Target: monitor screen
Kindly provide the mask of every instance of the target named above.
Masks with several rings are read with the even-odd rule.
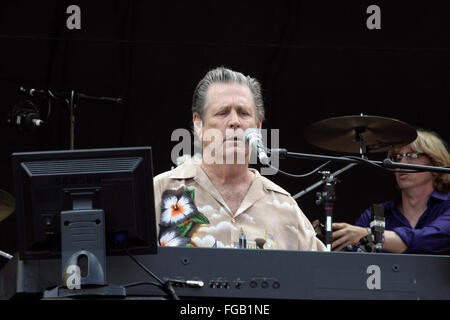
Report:
[[[18,239],[20,258],[27,259],[61,258],[61,212],[77,213],[89,208],[102,212],[105,239],[104,244],[106,255],[120,255],[125,254],[119,243],[123,243],[132,254],[154,254],[157,250],[157,246],[151,147],[132,147],[126,148],[90,149],[13,153],[12,157],[16,199],[17,203]]]

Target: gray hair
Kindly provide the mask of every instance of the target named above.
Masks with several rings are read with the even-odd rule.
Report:
[[[210,86],[215,83],[224,83],[241,84],[247,86],[250,90],[252,94],[254,103],[256,110],[256,121],[264,120],[264,109],[261,86],[258,80],[251,77],[224,67],[219,67],[209,71],[198,84],[194,92],[192,107],[192,114],[198,113],[203,121],[204,119],[204,114],[207,101],[207,93]]]

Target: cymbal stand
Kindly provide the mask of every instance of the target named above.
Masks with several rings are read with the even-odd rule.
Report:
[[[0,256],[1,256],[8,259],[12,259],[13,257],[13,256],[5,252],[0,250]]]
[[[362,127],[356,127],[355,130],[355,140],[360,143],[360,154],[364,157],[365,152],[364,147],[364,138],[363,134],[366,130],[366,128]]]

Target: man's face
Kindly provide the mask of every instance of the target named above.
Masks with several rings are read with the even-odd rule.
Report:
[[[419,172],[417,173],[395,173],[396,180],[398,185],[401,190],[405,190],[413,187],[422,186],[429,184],[433,185],[433,177],[432,173],[428,172]],[[402,163],[407,163],[417,165],[431,165],[430,160],[426,155],[420,155],[415,159],[403,157],[399,162]],[[397,153],[402,154],[414,152],[410,146],[403,146]]]
[[[256,110],[251,92],[247,86],[239,84],[229,84],[215,83],[208,88],[207,98],[207,102],[204,113],[204,121],[201,121],[199,114],[194,115],[194,125],[197,133],[203,145],[204,153],[204,158],[211,155],[211,150],[215,149],[212,153],[216,163],[244,163],[248,162],[248,155],[249,151],[243,140],[243,133],[248,128],[261,128],[261,121],[256,122]]]

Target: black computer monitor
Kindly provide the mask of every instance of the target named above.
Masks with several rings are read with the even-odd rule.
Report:
[[[130,147],[126,148],[92,149],[12,153],[13,170],[15,187],[19,253],[21,259],[41,259],[61,257],[61,243],[65,241],[67,250],[86,249],[92,252],[104,250],[106,255],[124,255],[122,244],[133,254],[153,254],[157,252],[157,243],[153,186],[152,155],[150,147]]]

